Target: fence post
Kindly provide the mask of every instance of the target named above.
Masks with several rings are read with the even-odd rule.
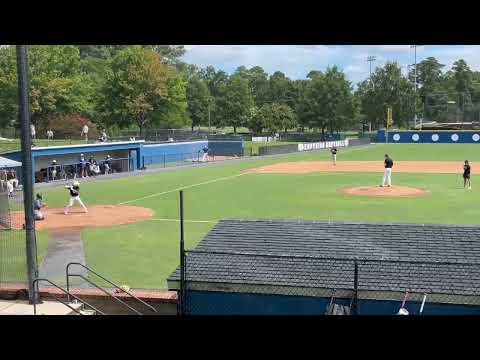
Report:
[[[352,304],[352,315],[358,315],[358,265],[357,260],[355,260],[354,265],[354,296]]]
[[[185,262],[184,239],[184,220],[183,215],[184,217],[183,200],[183,190],[180,190],[180,287],[179,291],[180,295],[178,299],[179,309],[179,314],[180,316],[184,315],[184,311],[185,309],[184,304],[186,291],[185,293]]]

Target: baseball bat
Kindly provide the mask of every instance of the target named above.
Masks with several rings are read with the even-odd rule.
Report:
[[[420,309],[419,314],[421,315],[423,312],[424,307],[427,296],[426,292],[423,297],[422,303]]]

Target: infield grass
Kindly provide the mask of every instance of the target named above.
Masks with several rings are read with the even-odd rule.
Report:
[[[301,175],[251,174],[235,176],[250,168],[289,161],[326,160],[330,158],[328,152],[310,152],[299,154],[247,161],[202,168],[195,168],[99,182],[82,184],[82,197],[87,205],[102,204],[116,204],[154,194],[223,178],[227,179],[191,187],[185,191],[185,232],[187,248],[193,248],[221,218],[260,219],[287,219],[414,223],[461,224],[478,224],[480,217],[480,184],[477,190],[475,175],[472,179],[473,191],[463,191],[461,175],[443,174],[393,174],[393,184],[425,188],[431,192],[428,196],[419,198],[384,198],[354,197],[341,194],[338,190],[344,187],[380,184],[382,174],[366,173],[316,173]],[[136,224],[86,230],[81,234],[85,244],[87,264],[113,280],[137,288],[166,288],[165,280],[178,264],[179,223],[174,221],[154,220]],[[402,145],[396,144],[340,149],[337,160],[377,160],[382,163],[385,152],[390,154],[394,160],[451,161],[480,160],[479,145]],[[128,204],[152,208],[155,212],[155,219],[179,219],[178,190],[159,196],[154,196]],[[57,188],[44,191],[46,201],[51,207],[64,206],[68,198],[65,189]],[[191,222],[187,220],[199,220],[214,221],[205,223]]]

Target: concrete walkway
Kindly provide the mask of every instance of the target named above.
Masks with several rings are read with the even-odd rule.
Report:
[[[85,254],[80,231],[76,232],[66,232],[52,233],[45,258],[39,269],[39,276],[48,279],[58,285],[65,286],[66,282],[66,265],[71,262],[77,262],[86,265]],[[88,283],[79,278],[71,277],[71,284],[77,287],[88,287]],[[79,266],[72,266],[71,269],[75,274],[79,274],[85,277],[89,277],[87,271]],[[42,288],[51,286],[47,282],[40,282],[40,287]]]
[[[34,311],[33,306],[28,303],[28,301],[14,300],[0,300],[0,315],[34,315]],[[37,305],[37,315],[78,315],[74,311],[63,304],[56,301],[45,301],[42,303]],[[73,303],[69,305],[72,306],[75,310],[80,310],[82,305],[80,304],[73,304]]]

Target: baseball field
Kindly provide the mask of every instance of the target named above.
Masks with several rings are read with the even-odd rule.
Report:
[[[184,188],[185,204],[185,237],[187,248],[193,248],[221,218],[250,219],[285,219],[411,223],[477,224],[480,218],[480,188],[476,184],[477,163],[480,167],[480,155],[478,145],[418,144],[372,145],[361,147],[339,148],[336,167],[332,166],[329,152],[311,152],[272,157],[267,159],[241,160],[199,168],[176,169],[172,171],[81,184],[81,197],[89,209],[89,214],[82,214],[78,206],[68,217],[59,213],[68,201],[68,193],[64,187],[41,189],[50,212],[49,226],[38,225],[42,246],[39,262],[45,260],[45,242],[54,237],[59,228],[82,224],[76,230],[81,238],[87,264],[118,283],[127,284],[133,288],[166,288],[166,278],[178,266],[179,222],[179,189]],[[392,189],[378,189],[383,173],[383,161],[385,152],[389,154],[395,162],[392,179]],[[472,162],[472,190],[463,190],[462,163],[467,159]],[[387,193],[351,195],[345,191],[355,187],[367,187]],[[401,186],[420,191],[420,196],[391,192]]]

